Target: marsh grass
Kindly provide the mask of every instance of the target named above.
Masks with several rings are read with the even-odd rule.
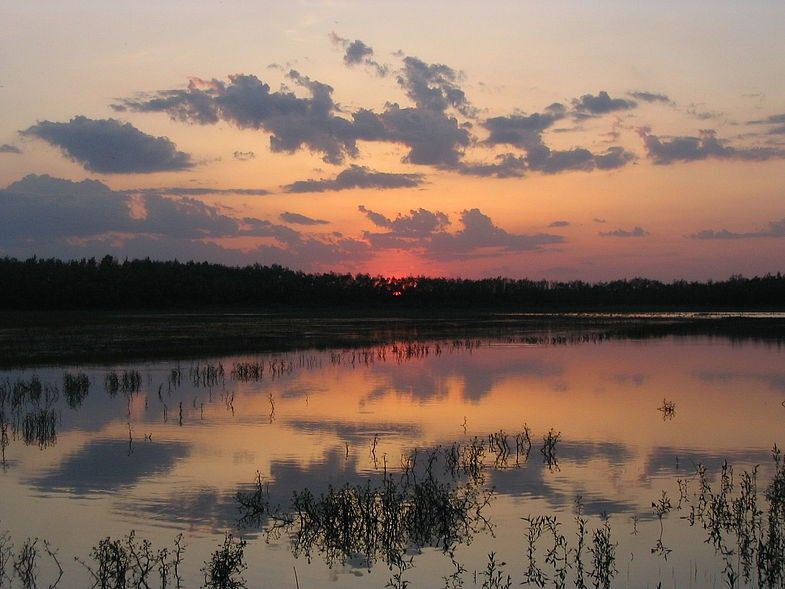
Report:
[[[236,494],[244,525],[260,526],[267,522],[267,536],[289,535],[293,554],[312,560],[313,554],[320,554],[329,565],[360,557],[369,569],[379,560],[392,569],[397,567],[401,572],[408,567],[407,552],[412,547],[435,546],[446,553],[457,544],[469,542],[473,535],[491,527],[483,512],[491,500],[492,492],[468,481],[455,485],[450,478],[442,479],[435,465],[436,457],[419,461],[412,459],[406,471],[395,475],[385,472],[380,482],[368,480],[365,484],[348,484],[338,488],[329,486],[326,492],[316,495],[308,489],[294,493],[285,510],[271,504],[268,487],[257,473],[255,488],[252,492]]]
[[[105,389],[110,397],[115,397],[119,392],[130,398],[141,390],[142,380],[141,374],[136,370],[125,370],[120,373],[113,371],[106,373],[104,380]]]
[[[672,420],[675,416],[676,411],[676,407],[675,402],[669,400],[663,397],[662,405],[657,410],[661,412],[663,420],[664,421]]]
[[[67,371],[63,376],[63,392],[66,399],[67,403],[71,409],[75,409],[79,408],[89,392],[90,385],[90,381],[88,376],[80,372],[74,375]]]
[[[227,533],[221,546],[214,552],[209,560],[205,562],[202,571],[204,578],[204,587],[208,589],[241,589],[246,587],[246,582],[242,575],[247,567],[244,556],[244,550],[246,546],[246,541],[242,539],[234,539],[231,533]]]
[[[57,443],[57,427],[60,422],[60,411],[55,407],[61,395],[58,387],[48,383],[44,385],[35,374],[27,379],[19,379],[13,382],[7,379],[0,383],[0,457],[4,466],[6,462],[6,449],[10,444],[11,439],[21,439],[27,445],[38,445],[42,450]]]
[[[92,548],[89,563],[75,556],[75,561],[82,565],[86,570],[92,583],[91,588],[108,589],[150,589],[155,586],[164,589],[181,587],[180,567],[184,550],[183,537],[180,533],[175,539],[173,548],[165,548],[156,549],[148,539],[138,538],[133,530],[126,536],[119,539],[105,538]]]

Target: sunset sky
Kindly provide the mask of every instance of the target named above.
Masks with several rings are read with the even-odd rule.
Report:
[[[37,1],[7,0],[0,9],[0,255],[72,258],[112,256],[284,265],[303,270],[476,277],[493,276],[596,280],[642,276],[661,279],[714,279],[785,271],[785,5],[779,0],[675,2],[363,1]]]

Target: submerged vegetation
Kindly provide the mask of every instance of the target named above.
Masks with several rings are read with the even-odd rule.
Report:
[[[357,576],[375,570],[367,585],[399,588],[421,586],[419,567],[432,567],[437,579],[429,587],[505,589],[517,586],[598,589],[621,586],[626,568],[627,586],[639,585],[643,574],[660,574],[649,586],[666,586],[666,569],[683,566],[685,544],[674,543],[674,536],[706,540],[694,562],[689,545],[690,579],[697,579],[698,566],[712,568],[703,572],[705,586],[785,587],[785,461],[775,445],[771,463],[748,467],[762,461],[761,454],[737,454],[747,471],[711,456],[704,467],[697,454],[680,457],[692,470],[680,471],[679,455],[651,453],[643,497],[599,496],[572,475],[583,466],[615,469],[624,445],[584,443],[578,432],[543,428],[540,416],[525,409],[528,421],[506,419],[489,434],[477,435],[490,423],[478,420],[467,403],[468,416],[452,417],[453,434],[439,434],[425,448],[417,447],[419,431],[408,442],[392,424],[370,421],[358,427],[327,423],[325,470],[288,462],[270,463],[271,472],[233,490],[167,498],[167,508],[210,512],[204,522],[212,532],[212,546],[184,568],[185,537],[148,540],[133,531],[122,537],[103,537],[81,555],[64,559],[44,538],[12,539],[0,526],[0,588],[73,586],[73,582],[96,588],[172,589],[187,586],[238,589],[258,584],[257,556],[265,540],[301,560],[282,585],[309,587],[296,573],[302,564],[316,562]],[[83,413],[98,407],[120,427],[105,428],[93,456],[125,455],[124,445],[104,437],[128,434],[128,456],[143,457],[127,463],[133,470],[155,455],[167,469],[167,433],[185,437],[190,427],[236,419],[247,427],[266,427],[269,400],[269,424],[279,421],[298,436],[311,425],[294,423],[292,403],[314,404],[314,392],[295,380],[320,381],[322,369],[357,375],[378,364],[378,374],[386,374],[409,362],[416,371],[428,369],[427,361],[458,365],[472,354],[486,361],[486,346],[600,344],[613,338],[601,332],[567,333],[555,331],[540,334],[402,340],[373,345],[163,363],[11,371],[0,382],[0,426],[3,473],[12,476],[19,456],[52,448],[62,424],[80,423]],[[689,419],[691,406],[671,388],[646,402],[643,415],[659,428],[671,431]],[[779,375],[766,373],[762,384],[781,391]],[[253,455],[236,453],[234,465],[253,464]],[[411,390],[410,381],[402,380],[397,390]],[[633,379],[627,371],[614,382]],[[670,478],[674,459],[678,478]],[[243,477],[262,467],[255,463]]]
[[[489,435],[447,448],[415,449],[401,459],[401,469],[382,471],[380,479],[328,489],[318,495],[306,488],[294,492],[286,509],[271,503],[269,486],[258,473],[252,490],[237,492],[241,528],[262,527],[267,543],[286,537],[295,558],[304,557],[308,563],[318,553],[328,566],[360,563],[370,571],[378,561],[384,564],[391,575],[385,587],[410,587],[407,576],[417,554],[429,547],[447,557],[452,572],[442,579],[446,589],[471,586],[492,589],[509,589],[513,586],[609,589],[619,574],[618,540],[613,532],[610,517],[603,513],[593,522],[584,514],[583,499],[577,496],[571,526],[554,514],[521,515],[519,559],[511,563],[502,561],[494,550],[487,554],[487,561],[470,564],[459,560],[458,547],[470,544],[476,534],[493,532],[495,526],[487,511],[495,493],[484,485],[484,469],[497,467],[498,446]],[[674,503],[664,490],[651,505],[656,525],[651,553],[666,561],[672,550],[662,543],[667,516],[678,512],[677,524],[703,528],[706,544],[712,547],[722,564],[721,577],[724,587],[781,587],[785,582],[785,461],[776,445],[772,452],[772,476],[761,492],[758,485],[758,466],[735,475],[733,467],[724,462],[714,484],[706,467],[698,463],[689,479],[679,479],[680,501]],[[177,535],[172,546],[157,547],[133,531],[121,538],[106,537],[98,541],[87,558],[73,557],[88,577],[90,587],[101,589],[173,589],[185,586],[183,570],[186,545],[182,534]],[[0,587],[11,586],[57,588],[65,575],[57,552],[47,541],[28,537],[16,549],[7,531],[0,534]],[[248,569],[248,540],[228,533],[200,569],[204,589],[241,589],[248,586],[242,574]],[[53,577],[39,583],[42,567]]]

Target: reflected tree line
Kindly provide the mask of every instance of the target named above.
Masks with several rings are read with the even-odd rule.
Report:
[[[454,307],[458,308],[487,307],[541,308],[604,307],[782,308],[785,297],[785,277],[780,274],[749,278],[734,276],[727,280],[702,282],[680,280],[668,283],[641,278],[593,283],[578,281],[561,282],[497,277],[477,280],[413,276],[401,278],[355,274],[310,274],[276,265],[235,267],[206,263],[141,260],[119,260],[108,255],[101,260],[95,258],[69,261],[32,258],[23,261],[7,257],[0,259],[0,309],[45,309],[251,307],[260,305],[309,306]]]

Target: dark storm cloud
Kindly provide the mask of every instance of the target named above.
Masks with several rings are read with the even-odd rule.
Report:
[[[167,196],[152,192],[114,192],[101,182],[89,180],[75,182],[44,176],[29,176],[0,191],[0,255],[27,257],[34,254],[69,259],[109,254],[121,257],[148,257],[156,259],[205,260],[228,264],[276,263],[303,270],[314,270],[344,262],[356,262],[371,257],[367,242],[338,235],[309,235],[264,219],[231,216],[218,208],[189,197]],[[224,247],[212,241],[240,236],[266,238],[271,241],[246,251]]]
[[[394,220],[360,205],[359,210],[378,227],[388,230],[384,232],[365,232],[364,236],[374,248],[413,249],[420,251],[428,258],[447,260],[465,257],[478,257],[495,254],[539,250],[547,245],[565,242],[562,236],[541,233],[535,234],[518,234],[510,233],[494,224],[489,217],[476,208],[461,211],[459,221],[463,228],[452,234],[446,230],[450,223],[448,216],[440,211],[431,212],[425,209],[412,210],[406,215],[399,214]]]
[[[21,132],[22,135],[39,138],[61,149],[66,156],[79,163],[87,170],[99,173],[113,174],[134,173],[149,173],[163,171],[177,171],[194,167],[190,155],[177,150],[176,145],[166,137],[155,137],[142,132],[129,123],[124,124],[114,119],[101,119],[95,120],[82,116],[78,116],[65,123],[43,121]]]
[[[645,151],[656,165],[666,165],[678,162],[686,162],[702,160],[710,158],[749,161],[762,161],[781,158],[785,157],[785,150],[774,147],[733,147],[718,139],[714,130],[703,130],[698,137],[683,136],[664,139],[652,134],[650,128],[642,128],[638,131],[644,142]]]
[[[575,113],[578,118],[583,118],[605,114],[612,112],[631,109],[637,106],[636,101],[619,98],[611,98],[609,94],[605,91],[600,91],[597,95],[587,94],[573,100],[573,108]]]
[[[18,154],[22,153],[20,149],[14,145],[8,144],[2,144],[0,147],[0,153]]]
[[[329,221],[311,218],[298,213],[288,212],[284,212],[279,215],[280,220],[290,224],[307,225],[311,226],[314,225],[322,225],[329,224]]]
[[[637,226],[630,230],[618,229],[606,232],[601,232],[598,234],[602,237],[634,238],[644,237],[649,235],[649,232],[644,230],[641,226]]]
[[[338,174],[334,179],[303,180],[284,186],[284,191],[292,193],[315,192],[338,191],[358,188],[371,189],[387,189],[416,187],[423,183],[423,176],[419,174],[389,173],[375,171],[363,166],[352,165]]]
[[[373,49],[360,40],[351,40],[343,38],[333,32],[329,35],[331,42],[345,50],[343,58],[344,63],[349,66],[358,65],[366,65],[370,67],[381,77],[385,76],[388,72],[388,67],[375,60]]]
[[[673,104],[673,102],[666,94],[644,91],[633,91],[628,93],[628,95],[637,100],[652,103],[660,103]]]
[[[732,232],[726,229],[714,230],[703,230],[697,233],[690,235],[691,238],[705,240],[723,240],[746,239],[769,238],[785,238],[785,218],[775,221],[769,222],[768,229],[750,232]]]

